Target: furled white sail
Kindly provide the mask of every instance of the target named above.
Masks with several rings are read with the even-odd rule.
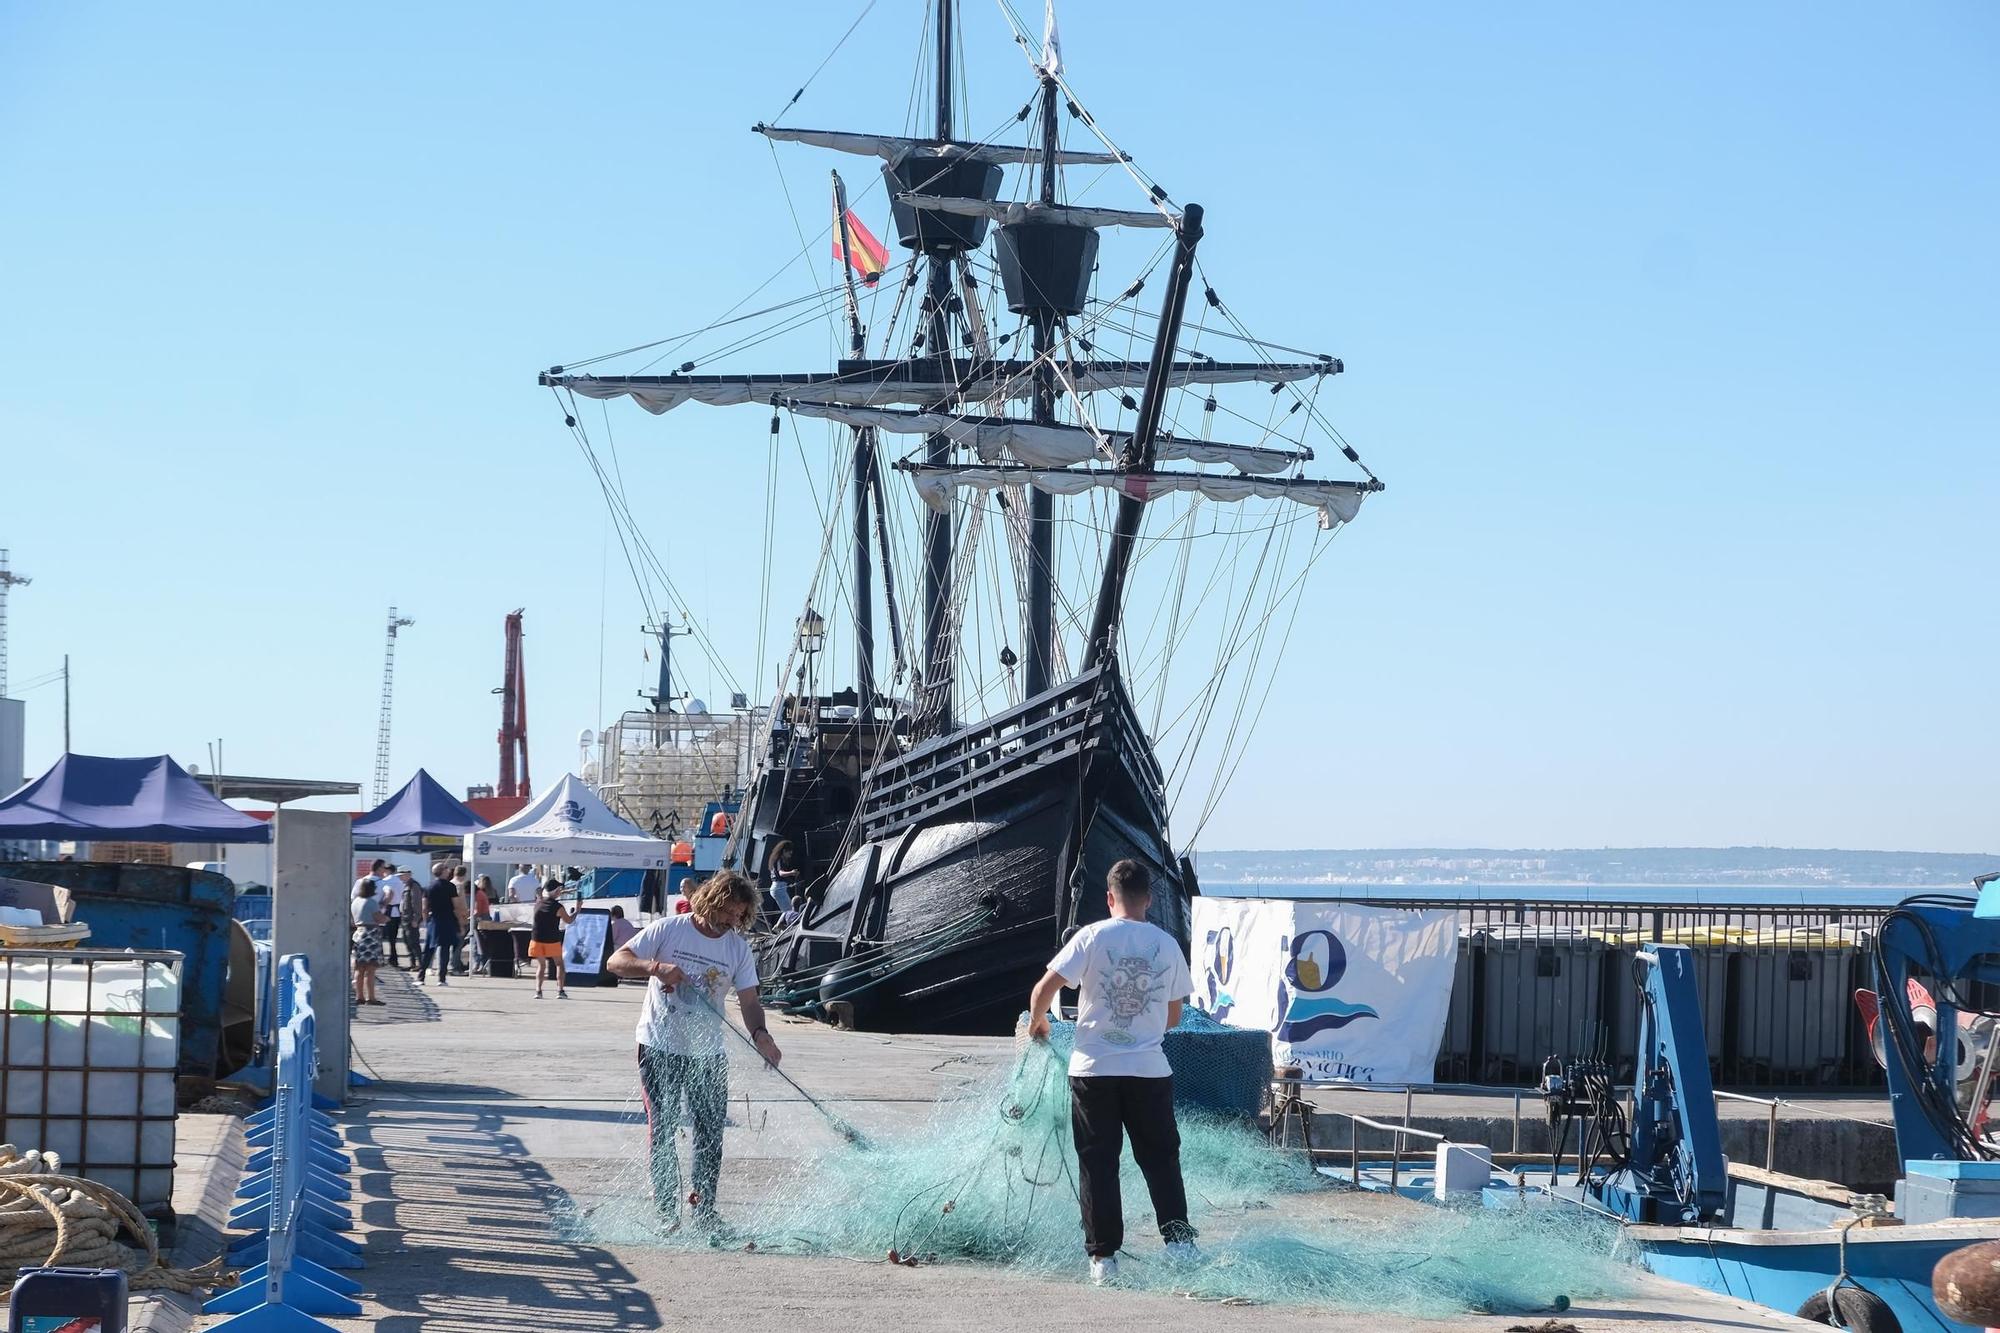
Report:
[[[858,404],[875,403],[930,403],[951,395],[956,389],[935,381],[882,381],[870,379],[842,380],[828,375],[816,381],[810,376],[607,377],[584,375],[544,376],[544,382],[589,398],[606,400],[627,397],[656,416],[690,401],[719,407],[775,401],[789,389],[809,386],[811,392],[833,402]]]
[[[1183,473],[1013,467],[943,466],[902,463],[923,501],[934,510],[947,513],[956,490],[990,491],[1007,486],[1027,485],[1055,494],[1076,496],[1094,488],[1109,490],[1143,501],[1172,493],[1198,494],[1213,500],[1233,502],[1254,498],[1289,500],[1317,509],[1321,527],[1329,530],[1353,519],[1372,484],[1367,483]]]
[[[967,216],[987,217],[1005,225],[1034,221],[1051,221],[1091,227],[1116,226],[1164,228],[1178,225],[1176,215],[1160,211],[1136,211],[1068,205],[1046,204],[1037,201],[1023,202],[923,195],[906,192],[897,196],[899,201],[912,207]]]
[[[949,383],[920,375],[929,363],[918,361],[906,363],[881,362],[875,372],[788,374],[606,376],[544,372],[540,383],[595,399],[629,398],[656,415],[691,401],[718,406],[772,402],[803,391],[817,401],[865,405],[933,405],[956,401],[983,402],[1031,398],[1033,391],[1031,362],[979,363],[961,379]],[[1338,372],[1341,363],[1331,360],[1305,363],[1181,362],[1168,373],[1168,387],[1256,382],[1289,383]],[[1149,367],[1142,362],[1065,364],[1063,375],[1076,392],[1133,388],[1144,385]],[[916,371],[918,378],[887,374],[891,370]]]
[[[1008,458],[1034,467],[1053,468],[1091,461],[1112,461],[1104,446],[1114,453],[1128,443],[1129,432],[1092,432],[1077,426],[1040,424],[1007,418],[961,416],[946,412],[906,411],[787,398],[783,405],[801,415],[902,434],[943,434],[990,464]],[[1162,436],[1156,441],[1158,458],[1232,467],[1244,474],[1276,474],[1313,457],[1312,450],[1239,445]]]
[[[1041,149],[1024,146],[976,144],[957,141],[946,144],[937,140],[862,133],[759,125],[752,128],[772,140],[797,142],[823,148],[892,161],[912,152],[924,151],[995,164],[1030,164],[1042,161]],[[1122,159],[1106,152],[1059,150],[1056,161],[1064,165],[1111,165]]]

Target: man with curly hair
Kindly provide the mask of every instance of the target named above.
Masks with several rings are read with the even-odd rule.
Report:
[[[727,1061],[722,1030],[724,1001],[733,990],[745,1028],[759,1053],[774,1067],[782,1056],[766,1025],[757,990],[758,980],[753,954],[741,931],[755,921],[760,904],[757,890],[741,875],[723,870],[692,892],[689,912],[656,919],[614,952],[607,965],[616,976],[649,981],[644,1008],[637,1029],[638,1057],[648,1122],[653,1189],[664,1224],[678,1226],[682,1190],[675,1134],[684,1102],[693,1121],[692,1190],[688,1195],[695,1227],[713,1233],[722,1226],[716,1208],[727,1101]]]

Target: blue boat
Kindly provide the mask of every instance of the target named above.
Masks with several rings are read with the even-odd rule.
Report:
[[[2000,1049],[1988,1011],[1961,1007],[2000,988],[2000,878],[1987,877],[1978,899],[1924,895],[1898,904],[1867,943],[1881,1057],[1903,1172],[1894,1202],[1840,1185],[1724,1160],[1693,953],[1685,945],[1651,944],[1638,952],[1639,1060],[1627,1118],[1625,1089],[1613,1086],[1609,1065],[1577,1062],[1547,1070],[1541,1093],[1578,1133],[1575,1153],[1565,1158],[1559,1131],[1554,1163],[1493,1172],[1480,1195],[1487,1207],[1577,1207],[1617,1219],[1646,1267],[1662,1276],[1819,1323],[1883,1333],[1976,1333],[1986,1325],[1949,1317],[1933,1293],[1932,1270],[1947,1256],[1971,1244],[2000,1240],[2000,1127],[1990,1131],[1986,1118],[2000,1086]],[[1358,1157],[1345,1169],[1323,1168],[1364,1188],[1429,1198],[1434,1176]],[[1438,1137],[1406,1126],[1375,1125],[1405,1136]]]

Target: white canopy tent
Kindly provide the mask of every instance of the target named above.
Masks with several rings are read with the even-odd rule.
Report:
[[[670,863],[671,842],[650,836],[610,810],[587,784],[574,775],[568,775],[514,817],[465,838],[465,858],[468,863],[513,863],[630,869],[666,868]]]

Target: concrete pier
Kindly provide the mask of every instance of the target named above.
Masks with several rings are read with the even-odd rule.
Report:
[[[1033,1279],[981,1264],[943,1264],[912,1269],[847,1259],[576,1243],[563,1237],[555,1217],[569,1206],[590,1208],[632,1183],[646,1132],[638,1109],[633,1033],[640,995],[637,987],[574,989],[570,1000],[534,999],[532,981],[459,978],[446,988],[417,989],[401,971],[384,973],[386,1008],[363,1010],[353,1029],[356,1069],[380,1081],[358,1090],[338,1119],[356,1158],[357,1237],[366,1248],[362,1318],[329,1321],[355,1333],[527,1333],[667,1329],[1020,1329],[1076,1326],[1155,1331],[1164,1326],[1263,1331],[1496,1330],[1516,1321],[1473,1315],[1441,1320],[1208,1303],[1131,1290],[1093,1289],[1078,1281]],[[1008,1040],[875,1036],[780,1020],[775,1028],[793,1076],[868,1133],[913,1124],[942,1096],[1012,1059]],[[733,1081],[722,1208],[742,1207],[811,1136],[829,1133],[788,1086],[739,1062]],[[1576,1308],[1561,1317],[1581,1328],[1805,1329],[1814,1326],[1646,1278],[1636,1298]],[[1417,1208],[1401,1201],[1328,1192],[1328,1209]]]

